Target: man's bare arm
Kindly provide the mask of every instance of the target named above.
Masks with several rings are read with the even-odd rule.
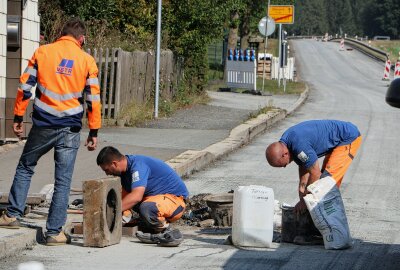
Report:
[[[123,198],[122,201],[122,212],[126,210],[130,209],[138,203],[142,201],[144,195],[145,189],[145,187],[135,187],[131,192],[126,194]]]
[[[305,196],[307,183],[308,183],[309,175],[309,173],[307,169],[301,166],[299,166],[299,188],[298,190],[299,194],[299,198],[301,198]]]
[[[321,175],[321,169],[320,171],[319,161],[317,160],[311,167],[306,170],[309,172],[309,176],[308,181],[306,187],[311,184],[319,180]]]

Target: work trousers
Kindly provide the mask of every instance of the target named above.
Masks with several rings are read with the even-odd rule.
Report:
[[[139,212],[142,222],[143,220],[148,227],[156,232],[160,232],[168,226],[168,223],[173,222],[179,219],[183,214],[186,206],[184,200],[183,196],[176,196],[172,194],[159,194],[161,195],[148,196],[144,198],[140,204],[135,207],[135,210]]]

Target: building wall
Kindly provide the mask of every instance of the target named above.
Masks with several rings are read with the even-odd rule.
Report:
[[[5,108],[6,86],[6,64],[7,46],[6,41],[7,43],[7,32],[6,28],[7,24],[7,1],[0,1],[0,140],[5,137]]]
[[[22,12],[22,52],[21,59],[22,57],[21,66],[21,71],[23,72],[27,65],[28,61],[32,56],[35,50],[39,47],[40,37],[40,18],[38,14],[38,0],[28,0],[25,8]]]
[[[6,80],[6,64],[7,46],[6,42],[7,42],[7,9],[7,2],[5,1],[0,1],[0,98],[5,98],[6,94],[6,84],[5,86]],[[5,108],[3,107],[5,106],[0,106],[1,107]]]
[[[19,83],[19,78],[26,68],[28,61],[32,56],[35,50],[39,47],[40,35],[40,18],[38,15],[38,0],[28,0],[23,8],[22,6],[23,0],[0,0],[0,141],[6,141],[15,140],[16,138],[12,130],[12,125],[14,116],[13,109]],[[21,30],[21,47],[7,47],[6,42],[6,35],[3,42],[4,31],[7,32],[6,28],[7,15],[20,16]],[[24,137],[28,136],[31,126],[31,119],[30,114],[32,110],[32,101],[31,101],[24,116],[25,131]],[[7,53],[2,54],[2,50]],[[33,94],[36,89],[32,89]],[[2,83],[2,77],[5,83]],[[5,58],[5,64],[3,58]]]

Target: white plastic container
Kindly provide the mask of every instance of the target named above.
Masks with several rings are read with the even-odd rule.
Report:
[[[264,186],[251,185],[249,186],[240,186],[236,188],[234,192],[233,205],[232,239],[233,244],[236,246],[259,247],[271,247],[273,236],[274,204],[274,193],[272,189]]]

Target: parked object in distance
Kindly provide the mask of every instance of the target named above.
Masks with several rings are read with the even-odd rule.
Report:
[[[396,78],[398,79],[393,80],[390,85],[387,91],[386,96],[386,101],[389,105],[393,107],[400,108],[400,78]]]
[[[373,40],[390,40],[390,36],[374,36]]]

